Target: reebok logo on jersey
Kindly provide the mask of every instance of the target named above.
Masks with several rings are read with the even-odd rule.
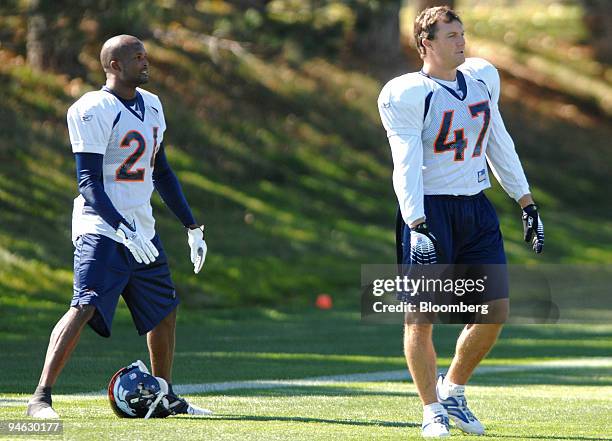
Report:
[[[486,173],[485,169],[481,169],[483,170],[478,171],[478,181],[479,183],[485,181],[486,177]]]
[[[85,114],[81,116],[81,120],[84,122],[88,122],[92,120],[93,119],[93,115],[89,114]]]

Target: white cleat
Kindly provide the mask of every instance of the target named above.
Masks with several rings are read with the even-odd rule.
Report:
[[[193,405],[188,403],[187,411],[186,413],[193,416],[208,416],[213,414],[214,413],[210,410]]]
[[[454,424],[461,430],[466,433],[476,435],[484,435],[485,429],[481,422],[475,417],[468,407],[464,392],[465,392],[464,386],[454,386],[452,390],[447,390],[448,388],[443,386],[444,375],[440,374],[438,378],[436,389],[439,402],[443,405]]]
[[[434,409],[431,409],[431,405],[424,408],[422,428],[422,436],[425,438],[445,438],[450,436],[449,427],[449,419],[446,411],[440,404],[436,403]]]
[[[59,419],[60,417],[50,405],[46,403],[42,402],[29,402],[28,407],[26,413],[27,416],[37,419]]]
[[[172,415],[178,415],[205,416],[213,415],[213,412],[207,409],[196,406],[191,404],[185,399],[173,394],[169,394],[165,396],[166,405],[165,405]]]

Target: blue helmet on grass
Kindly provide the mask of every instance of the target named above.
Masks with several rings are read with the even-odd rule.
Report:
[[[168,401],[165,397],[168,393],[168,384],[163,378],[152,376],[142,361],[138,360],[128,366],[121,369],[112,376],[108,388],[108,395],[112,409],[117,416],[124,418],[164,418],[171,414],[168,408]]]

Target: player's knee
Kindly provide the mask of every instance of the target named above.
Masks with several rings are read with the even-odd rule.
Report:
[[[405,337],[405,341],[408,345],[410,342],[417,341],[424,339],[431,339],[432,333],[433,325],[428,323],[406,323],[404,329]]]
[[[434,313],[427,312],[413,311],[407,311],[404,316],[404,323],[406,327],[414,325],[422,325],[426,327],[417,329],[427,329],[428,324],[431,331],[431,324],[435,323],[436,317]]]
[[[412,324],[405,324],[404,331],[404,355],[408,358],[410,358],[422,351],[433,344],[432,337],[433,324]]]
[[[170,333],[175,331],[176,325],[176,308],[169,313],[161,320],[157,324],[150,332],[157,333],[166,333],[164,334]]]
[[[95,306],[91,305],[78,305],[71,308],[72,316],[74,320],[80,323],[88,322],[93,316],[96,310]]]
[[[174,328],[176,323],[176,308],[169,313],[163,319],[160,323],[161,326],[169,328]]]
[[[167,314],[163,321],[164,322],[171,325],[174,325],[176,321],[176,314],[177,308],[174,308],[171,312]]]
[[[500,327],[508,320],[509,314],[509,303],[508,299],[499,299],[487,303],[488,307],[487,315],[482,314],[480,317],[480,323],[498,324]]]

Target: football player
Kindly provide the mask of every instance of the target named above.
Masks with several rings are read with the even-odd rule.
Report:
[[[541,253],[544,242],[544,229],[512,140],[505,128],[498,106],[500,79],[495,67],[483,59],[465,57],[465,42],[462,22],[455,12],[447,7],[434,7],[422,11],[415,20],[414,31],[417,47],[423,62],[422,70],[397,77],[388,82],[379,94],[378,107],[392,152],[394,188],[399,204],[398,232],[398,259],[400,264],[462,264],[478,266],[482,272],[481,277],[493,276],[496,281],[493,288],[486,291],[483,299],[492,317],[490,324],[467,323],[458,339],[455,354],[447,374],[436,379],[436,355],[432,340],[432,325],[407,316],[404,327],[404,347],[407,364],[423,405],[422,436],[435,438],[449,436],[449,416],[462,431],[473,434],[483,434],[485,429],[467,406],[465,386],[474,370],[495,343],[508,312],[508,287],[506,261],[498,219],[483,191],[490,186],[487,162],[502,187],[521,206],[525,240],[531,242],[535,253]]]
[[[106,76],[106,84],[100,90],[86,93],[68,109],[67,118],[70,139],[76,162],[79,195],[74,202],[72,222],[72,239],[75,246],[74,259],[74,290],[70,308],[53,329],[38,387],[28,404],[27,415],[36,418],[59,418],[52,406],[51,390],[77,343],[84,326],[88,323],[100,336],[109,337],[114,314],[120,294],[128,306],[139,334],[146,335],[153,375],[167,381],[174,412],[202,416],[211,412],[189,404],[172,391],[171,377],[175,340],[176,307],[179,303],[171,277],[165,252],[156,231],[150,199],[154,189],[158,191],[164,201],[185,227],[195,274],[201,270],[208,250],[203,235],[203,227],[196,222],[176,177],[168,163],[163,142],[166,125],[162,104],[157,96],[139,87],[149,80],[149,64],[143,43],[134,36],[120,35],[105,41],[99,57]]]

